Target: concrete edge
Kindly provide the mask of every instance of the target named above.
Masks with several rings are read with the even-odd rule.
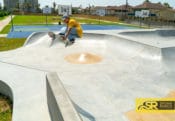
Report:
[[[8,97],[12,101],[12,106],[13,106],[14,103],[14,96],[13,96],[13,91],[12,91],[12,88],[9,85],[4,82],[2,80],[0,80],[0,93]],[[12,119],[13,119],[14,110],[13,110],[13,107],[12,107]],[[0,117],[1,119],[2,117]],[[13,120],[12,121],[13,121]]]
[[[166,29],[161,29],[155,28],[157,29],[151,29],[137,30],[128,30],[120,31],[115,35],[121,38],[126,39],[128,40],[137,42],[143,44],[150,46],[151,46],[162,49],[165,48],[169,48],[174,47],[173,45],[169,46],[164,46],[162,42],[162,45],[156,44],[152,44],[145,42],[137,41],[137,39],[131,36],[127,35],[127,34],[131,33],[135,33],[139,34],[145,32],[153,32],[157,33],[157,35],[163,36],[167,36],[167,32],[171,37],[173,32],[173,35],[175,30],[174,29],[164,28]],[[160,41],[159,43],[161,43]]]
[[[61,82],[61,81],[57,75],[57,73],[49,73],[46,75],[47,91],[47,100],[50,116],[52,121],[82,121],[81,117],[80,116],[74,107],[71,100],[62,83]]]
[[[24,44],[22,45],[25,46],[29,44],[29,43],[35,40],[38,40],[36,39],[46,34],[48,32],[34,32],[28,36]],[[33,40],[33,38],[34,38],[34,39]]]
[[[25,46],[29,43],[29,42],[33,36],[34,35],[39,32],[33,32],[32,34],[28,36],[24,44],[22,45]]]
[[[9,88],[11,87],[7,85],[9,84],[7,84],[1,80],[0,81],[0,93],[10,98],[13,103],[13,92],[11,88]]]

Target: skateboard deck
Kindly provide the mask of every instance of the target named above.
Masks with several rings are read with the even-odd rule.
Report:
[[[55,43],[60,42],[65,44],[65,42],[62,38],[61,35],[53,33],[54,32],[48,32],[48,36],[52,39],[51,42],[50,46],[51,46]]]
[[[71,43],[67,40],[63,40],[63,36],[65,35],[56,34],[52,32],[48,32],[48,36],[52,38],[52,40],[50,45],[51,47],[54,43],[59,42],[66,44],[65,45],[65,47],[72,45],[74,43]]]

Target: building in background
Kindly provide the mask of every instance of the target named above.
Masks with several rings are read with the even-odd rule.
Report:
[[[38,5],[38,0],[3,0],[4,4],[4,6],[7,10],[11,11],[12,10],[18,10],[26,12],[36,12],[36,10],[39,4]]]
[[[90,12],[90,14],[95,15],[99,15],[103,14],[103,16],[106,15],[106,8],[108,7],[104,6],[94,6],[96,7],[91,7]]]
[[[14,9],[15,8],[16,8],[17,3],[18,5],[18,0],[3,0],[4,6],[6,9],[10,11]]]
[[[107,6],[106,9],[106,15],[112,15],[116,16],[121,17],[127,16],[130,11],[132,11],[132,9],[133,7],[129,5],[127,5],[123,4],[125,5],[115,6]]]
[[[70,5],[58,5],[58,15],[72,15],[72,6]]]
[[[149,10],[151,14],[156,14],[154,15],[158,16],[157,12],[161,10],[164,10],[168,8],[166,7],[160,3],[156,3],[146,2],[146,1],[141,4],[134,7],[134,11],[148,10]]]
[[[141,4],[134,7],[134,11],[149,10],[149,15],[152,19],[153,18],[157,20],[166,21],[175,21],[175,11],[170,7],[165,6],[164,4],[158,3],[146,2],[146,1]]]
[[[39,4],[38,1],[39,0],[19,0],[19,7],[21,11],[28,12],[36,12],[37,9]]]

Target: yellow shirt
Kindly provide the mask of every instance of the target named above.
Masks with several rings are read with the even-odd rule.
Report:
[[[67,25],[69,29],[70,28],[74,28],[75,27],[77,31],[77,33],[79,37],[82,37],[83,31],[81,25],[74,19],[70,19]]]

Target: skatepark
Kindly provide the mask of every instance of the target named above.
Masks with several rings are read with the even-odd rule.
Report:
[[[129,121],[133,119],[132,110],[135,110],[135,98],[160,98],[170,96],[172,96],[175,87],[174,76],[175,71],[174,69],[175,35],[173,29],[150,29],[140,30],[135,30],[86,30],[82,39],[77,39],[73,45],[65,48],[64,44],[56,40],[51,46],[51,40],[47,34],[47,32],[37,32],[30,35],[27,39],[23,47],[10,51],[0,52],[0,72],[4,74],[0,76],[0,84],[1,88],[0,92],[4,93],[13,99],[13,121],[81,121]],[[158,116],[156,120],[163,121],[166,119],[174,120],[175,116],[172,114]],[[150,121],[154,121],[155,117],[152,119],[141,117],[143,121],[147,119]]]

